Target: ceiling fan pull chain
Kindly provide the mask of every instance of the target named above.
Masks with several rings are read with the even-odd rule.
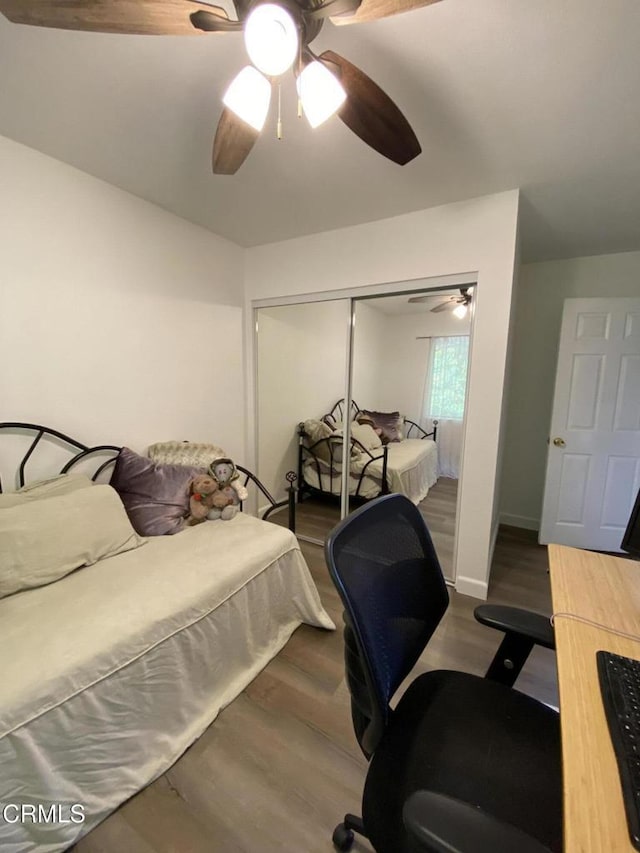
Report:
[[[283,137],[282,131],[281,108],[281,85],[278,81],[278,107],[277,130],[277,139],[281,140]]]

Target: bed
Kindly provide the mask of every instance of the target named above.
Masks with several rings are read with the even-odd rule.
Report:
[[[415,422],[395,412],[381,413],[361,408],[352,400],[348,418],[351,423],[351,435],[349,453],[349,496],[365,501],[390,492],[397,492],[405,495],[416,504],[425,498],[429,490],[437,482],[437,420],[432,431],[428,433]],[[342,398],[321,419],[311,419],[299,424],[298,482],[298,499],[302,502],[308,495],[339,496],[345,455],[343,433],[346,411],[346,403]]]
[[[163,773],[280,650],[300,623],[333,630],[292,531],[241,512],[230,521],[210,521],[167,535],[144,538],[140,544],[69,573],[50,583],[0,597],[4,652],[0,666],[2,697],[0,716],[0,799],[6,818],[0,821],[0,848],[8,853],[65,850],[136,792]],[[24,468],[43,437],[70,448],[72,458],[64,467],[62,483],[68,485],[74,465],[91,457],[117,454],[119,447],[89,448],[53,430],[35,425],[0,423],[0,429],[36,436],[21,464],[18,485],[24,484]],[[100,492],[114,502],[112,487],[90,483],[83,493],[86,500]],[[57,498],[44,496],[28,504],[41,514]],[[13,509],[0,506],[0,545],[9,522],[1,523]],[[94,476],[99,480],[111,462],[100,461]],[[6,554],[0,549],[0,570]]]

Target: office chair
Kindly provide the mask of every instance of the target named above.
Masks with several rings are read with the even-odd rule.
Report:
[[[337,850],[350,850],[356,832],[369,838],[377,853],[558,853],[562,848],[560,731],[557,712],[510,687],[526,658],[525,651],[537,643],[553,648],[553,632],[544,616],[506,607],[480,606],[478,619],[508,632],[485,677],[441,669],[416,676],[393,710],[390,701],[417,661],[439,623],[449,603],[448,593],[428,529],[418,509],[404,495],[392,494],[372,500],[340,523],[330,534],[324,547],[328,568],[344,605],[345,664],[355,733],[363,753],[370,761],[363,794],[362,818],[347,814],[334,831],[333,841]],[[515,661],[507,656],[515,649]]]

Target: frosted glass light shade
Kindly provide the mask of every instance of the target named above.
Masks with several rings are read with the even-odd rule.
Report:
[[[346,99],[346,92],[337,78],[321,62],[313,61],[304,68],[297,80],[297,87],[304,112],[310,124],[314,129],[334,114]]]
[[[264,75],[279,76],[291,67],[297,55],[299,41],[297,27],[289,12],[276,4],[265,3],[256,7],[248,16],[244,29],[245,46],[252,62]]]
[[[271,95],[271,84],[259,71],[252,66],[245,66],[230,84],[223,98],[223,103],[239,117],[248,124],[258,131],[262,131],[268,112]]]
[[[463,319],[466,315],[468,310],[466,304],[460,304],[453,309],[453,313],[457,318]]]

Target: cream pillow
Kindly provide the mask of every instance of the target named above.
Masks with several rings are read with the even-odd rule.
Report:
[[[362,444],[368,450],[374,450],[382,447],[382,440],[371,425],[366,423],[362,424],[355,422],[351,424],[351,431],[352,437]]]
[[[191,442],[185,441],[168,441],[152,444],[148,449],[147,455],[154,463],[179,465],[193,467],[193,466],[207,468],[214,459],[228,457],[223,449],[213,444]]]
[[[319,420],[309,419],[304,422],[303,428],[308,440],[308,446],[312,448],[312,452],[319,458],[329,463],[331,456],[331,452],[328,441],[322,441],[322,439],[327,439],[333,435],[333,430],[325,423]],[[322,442],[313,447],[317,442]]]
[[[94,486],[93,482],[88,476],[78,473],[67,473],[45,480],[38,481],[27,485],[15,492],[0,494],[0,509],[16,506],[30,501],[43,499],[74,492],[78,490]]]
[[[114,489],[107,485],[96,485],[91,488],[47,498],[36,503],[26,502],[4,509],[0,514],[0,598],[21,590],[44,585],[57,580],[77,568],[137,547],[145,542],[133,530],[121,501]]]

